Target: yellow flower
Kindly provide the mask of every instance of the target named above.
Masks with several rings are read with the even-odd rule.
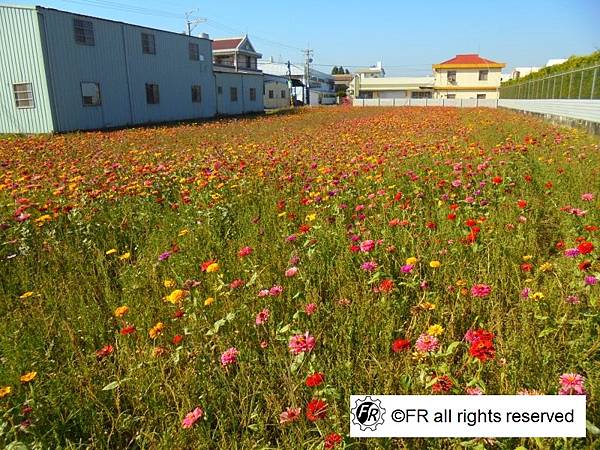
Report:
[[[434,260],[432,262],[431,260],[429,264],[431,268],[439,268],[441,265],[440,261]]]
[[[165,279],[163,282],[163,286],[166,288],[173,288],[175,285],[176,284],[174,280],[170,279]]]
[[[0,388],[0,399],[5,397],[11,393],[12,391],[12,387],[10,386],[5,386]]]
[[[131,255],[130,252],[127,252],[123,254],[119,257],[119,260],[125,260],[129,259]]]
[[[306,217],[306,221],[309,222],[314,221],[316,218],[316,214],[314,213],[312,214],[308,214]]]
[[[524,259],[522,260],[526,262],[532,259],[534,257],[531,255],[525,255],[521,258]]]
[[[43,215],[33,221],[39,226],[42,226],[45,222],[50,221],[52,218],[53,217],[47,214],[45,215]]]
[[[37,372],[33,371],[26,373],[20,377],[20,381],[23,383],[27,383],[31,381],[36,378],[37,374]]]
[[[31,291],[27,291],[29,292],[26,292],[19,296],[20,299],[25,299],[32,296],[33,294],[33,292]]]
[[[179,237],[182,237],[188,234],[189,232],[189,230],[187,229],[182,229],[178,234]]]
[[[121,306],[117,308],[116,308],[114,312],[114,316],[118,318],[123,316],[128,313],[129,309],[129,307],[127,306]]]
[[[204,305],[206,306],[210,306],[213,302],[214,304],[215,299],[213,297],[209,297],[204,301]]]
[[[458,279],[455,284],[459,287],[464,287],[465,285],[466,287],[467,281],[463,279]]]
[[[542,300],[544,298],[544,294],[541,292],[535,292],[535,293],[531,295],[531,299],[534,300]]]
[[[418,261],[416,257],[410,257],[406,259],[406,264],[409,265],[415,265],[417,262]]]
[[[108,255],[112,255],[111,254],[117,253],[117,249],[113,248],[109,250],[104,254]]]
[[[185,297],[187,297],[188,293],[187,291],[179,289],[177,289],[173,291],[163,299],[173,304],[177,304],[181,302]]]
[[[546,262],[540,266],[540,270],[543,272],[546,272],[552,270],[553,266],[551,263],[547,262]]]
[[[162,332],[164,328],[164,324],[162,322],[158,322],[157,324],[152,327],[149,331],[149,336],[153,339],[154,339]]]
[[[215,262],[211,264],[207,267],[206,272],[209,273],[217,272],[219,269],[219,264]]]
[[[442,334],[444,332],[444,328],[440,325],[439,324],[435,324],[435,325],[430,326],[427,331],[427,334],[434,336],[438,336]]]
[[[286,216],[287,213],[285,211],[280,213],[278,215],[279,218]]]

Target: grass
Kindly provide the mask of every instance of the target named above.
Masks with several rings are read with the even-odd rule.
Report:
[[[577,130],[561,129],[505,110],[443,108],[355,109],[342,107],[298,111],[294,113],[155,128],[0,140],[0,313],[4,317],[0,343],[0,387],[11,388],[0,400],[0,443],[41,448],[323,448],[326,436],[336,432],[342,439],[337,448],[591,448],[600,442],[592,426],[586,439],[499,439],[495,441],[444,439],[353,439],[349,438],[349,394],[435,394],[463,394],[471,387],[488,394],[513,394],[525,390],[556,395],[561,373],[584,375],[589,422],[598,425],[599,285],[586,285],[584,277],[599,276],[598,246],[600,158],[598,141]],[[472,356],[465,332],[481,328],[493,333],[494,354],[484,362]],[[294,357],[287,346],[293,336],[308,331],[316,340],[313,350]],[[328,402],[327,416],[314,422],[306,419],[307,403],[315,397]],[[436,333],[440,349],[420,353],[415,346],[420,334]],[[301,417],[292,423],[280,424],[280,414],[289,407],[301,408]],[[183,418],[198,405],[205,414],[190,428],[182,428]],[[594,247],[589,253],[567,258],[563,252],[587,241]],[[221,354],[232,346],[240,350],[236,362],[223,368]],[[304,380],[315,371],[325,374],[324,384],[308,388]],[[470,289],[478,283],[492,287],[488,297],[474,297]],[[393,352],[390,345],[398,338],[410,339],[410,349]],[[267,307],[271,316],[265,324],[255,325],[256,314]],[[371,239],[377,243],[368,253],[352,248]],[[282,286],[280,295],[259,296],[260,290]],[[402,271],[410,257],[418,258],[410,274]],[[153,338],[148,333],[160,321],[165,328]],[[378,266],[370,272],[360,267],[371,260]],[[164,300],[178,288],[183,299]],[[284,276],[292,265],[299,269],[295,277]],[[251,254],[240,258],[239,250],[251,246]],[[31,381],[20,381],[21,375],[36,372]],[[121,331],[132,324],[136,331],[124,336]],[[125,315],[114,314],[121,305],[129,308]],[[314,314],[305,312],[308,304],[317,305]],[[452,386],[438,384],[446,376]]]

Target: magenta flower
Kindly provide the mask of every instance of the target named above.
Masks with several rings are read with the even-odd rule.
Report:
[[[262,325],[268,321],[270,314],[270,313],[269,309],[265,308],[256,315],[255,321],[256,325]]]
[[[361,252],[366,253],[368,253],[372,251],[375,247],[375,241],[371,240],[365,240],[360,244],[360,248]]]
[[[361,269],[368,272],[376,270],[378,268],[378,264],[374,261],[366,261],[368,262],[364,262],[361,266]]]
[[[439,348],[439,343],[438,339],[434,336],[424,333],[420,335],[415,344],[416,349],[421,352],[430,352],[434,351]]]
[[[239,351],[234,347],[232,347],[227,350],[221,355],[221,363],[223,367],[226,367],[237,362],[237,357],[239,353]]]
[[[567,257],[575,257],[579,255],[580,253],[580,251],[576,248],[569,248],[564,251],[564,255]]]
[[[247,246],[246,246],[239,250],[238,255],[238,256],[242,258],[245,257],[249,255],[253,252],[253,249],[251,247]]]
[[[401,272],[407,274],[412,272],[414,268],[414,265],[410,264],[406,264],[401,267]]]
[[[520,294],[521,298],[527,299],[531,293],[531,289],[527,287],[525,287],[521,292]]]
[[[311,315],[316,312],[317,308],[317,306],[315,303],[311,303],[306,305],[304,310],[306,314],[310,316]]]
[[[594,199],[594,194],[592,193],[583,193],[581,196],[581,200],[584,201],[593,201]]]
[[[283,287],[279,285],[275,285],[269,289],[269,296],[276,296],[280,295],[283,291]]]
[[[170,251],[166,251],[159,255],[159,261],[163,261],[167,260],[171,257],[172,253]]]
[[[296,335],[291,337],[288,345],[290,352],[296,355],[305,352],[310,352],[314,347],[316,343],[314,336],[311,336],[308,331],[304,334]]]
[[[576,295],[568,295],[570,296],[566,297],[565,301],[570,304],[578,304],[581,302],[578,296]]]
[[[588,275],[584,277],[584,282],[586,286],[592,286],[597,284],[598,282],[598,278],[597,278],[593,275]]]
[[[483,391],[478,387],[469,387],[467,388],[466,389],[466,393],[469,395],[483,395]]]
[[[182,421],[182,428],[187,429],[192,427],[195,423],[197,421],[202,417],[204,413],[202,409],[200,407],[196,407],[193,411],[189,412]]]
[[[477,284],[472,286],[471,290],[471,294],[473,297],[477,297],[481,298],[486,297],[490,294],[491,290],[491,287],[485,284]]]

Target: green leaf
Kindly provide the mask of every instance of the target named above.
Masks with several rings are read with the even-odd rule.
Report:
[[[445,354],[447,356],[451,355],[456,349],[460,344],[460,341],[455,341],[449,344]]]
[[[598,435],[600,434],[600,428],[593,424],[588,420],[586,420],[586,424],[587,432],[588,430],[591,434]]]
[[[541,338],[546,336],[552,333],[558,331],[554,328],[547,328],[545,329],[539,333],[538,337]]]

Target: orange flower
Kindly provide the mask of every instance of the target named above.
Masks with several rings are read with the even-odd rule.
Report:
[[[37,372],[33,371],[31,371],[24,374],[20,377],[20,381],[23,383],[27,383],[35,379],[37,375]]]

